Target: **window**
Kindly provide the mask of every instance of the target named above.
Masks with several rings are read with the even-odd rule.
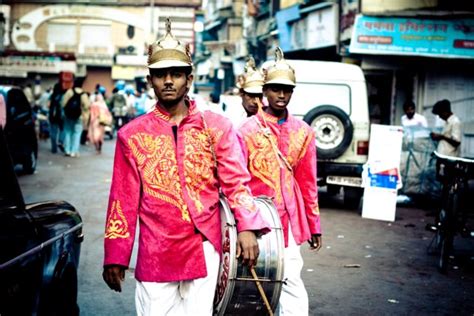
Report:
[[[343,84],[333,84],[313,83],[309,84],[303,83],[298,83],[294,90],[293,97],[292,95],[291,103],[297,106],[303,102],[308,106],[313,107],[317,105],[333,105],[340,108],[350,115],[351,113],[351,102],[350,104],[351,94],[350,87]]]

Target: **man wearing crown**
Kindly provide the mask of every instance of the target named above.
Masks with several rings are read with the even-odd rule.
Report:
[[[258,105],[262,102],[263,94],[262,89],[264,80],[263,76],[260,71],[256,68],[255,61],[250,55],[244,69],[244,74],[238,77],[237,86],[239,88],[239,92],[242,99],[242,105],[245,111],[247,118],[257,113],[258,109]]]
[[[168,19],[165,36],[150,46],[148,56],[149,82],[153,87],[158,100],[153,111],[134,120],[122,128],[118,134],[107,216],[104,243],[105,252],[103,278],[110,288],[119,292],[131,257],[136,227],[139,222],[138,252],[135,273],[136,283],[135,300],[138,315],[212,315],[214,293],[216,286],[221,250],[221,222],[219,208],[219,186],[227,197],[237,223],[238,237],[238,251],[245,264],[254,265],[258,255],[258,246],[255,233],[266,233],[270,229],[257,210],[247,185],[250,177],[245,167],[235,132],[230,121],[220,115],[210,112],[201,113],[187,96],[193,78],[191,57],[189,47],[184,45],[171,34],[171,24]]]
[[[287,107],[292,95],[295,84],[295,74],[293,69],[283,57],[283,53],[278,46],[276,52],[276,59],[264,72],[264,81],[263,92],[269,105],[259,110],[257,114],[246,120],[239,129],[239,137],[251,176],[250,186],[253,194],[257,196],[262,195],[272,197],[280,216],[285,238],[284,263],[284,279],[277,314],[282,315],[296,315],[301,316],[308,315],[308,296],[301,277],[303,262],[299,246],[307,240],[311,248],[316,251],[322,247],[316,172],[316,155],[315,136],[313,130],[304,122],[288,113]]]

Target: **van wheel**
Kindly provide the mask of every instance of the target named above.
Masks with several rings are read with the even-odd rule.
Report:
[[[314,129],[316,135],[317,153],[317,157],[323,159],[335,159],[342,155],[347,149],[352,142],[353,132],[353,126],[349,117],[343,110],[331,105],[323,105],[315,108],[308,112],[303,119],[307,123]]]

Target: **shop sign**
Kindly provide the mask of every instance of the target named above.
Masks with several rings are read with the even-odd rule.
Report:
[[[436,57],[459,58],[474,58],[474,19],[460,19],[442,20],[411,18],[401,18],[373,17],[358,15],[356,21],[349,50],[353,53],[395,55],[427,56]]]
[[[81,55],[77,55],[77,60],[76,60],[78,64],[85,64],[91,66],[112,66],[113,64],[113,56],[111,55],[88,54],[87,54],[79,54]]]
[[[337,24],[336,20],[337,14],[337,6],[331,6],[331,7],[310,13],[307,18],[306,48],[307,49],[311,49],[332,46],[336,45],[336,30]]]
[[[361,8],[363,13],[370,13],[370,15],[374,15],[382,13],[393,12],[397,12],[409,10],[422,9],[426,10],[432,8],[432,9],[436,8],[439,4],[440,0],[399,0],[395,1],[373,0],[362,0],[361,3]]]
[[[23,70],[19,70],[12,68],[6,68],[2,66],[0,66],[0,77],[13,78],[27,78],[28,73],[27,72]]]
[[[291,33],[291,50],[310,49],[314,49],[336,45],[336,26],[337,6],[331,6],[329,7],[317,10],[310,13],[305,17],[291,24],[290,23]]]
[[[0,70],[4,73],[8,73],[13,69],[17,72],[25,72],[48,73],[58,73],[64,71],[76,72],[76,61],[62,61],[59,57],[51,56],[7,56],[5,57],[0,57]]]

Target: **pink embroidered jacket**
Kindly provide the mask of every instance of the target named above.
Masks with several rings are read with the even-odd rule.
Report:
[[[272,197],[281,218],[285,239],[285,245],[288,245],[288,225],[291,224],[291,230],[297,244],[301,244],[311,238],[311,234],[317,234],[321,233],[316,170],[316,152],[314,132],[306,123],[290,115],[284,123],[279,125],[276,117],[261,111],[256,115],[247,119],[239,129],[239,140],[252,178],[249,185],[254,196],[259,196],[263,195]],[[291,169],[287,167],[283,159],[278,158],[279,152],[284,156]],[[270,136],[273,142],[273,147]]]
[[[117,141],[105,233],[105,254],[104,265],[115,264],[129,266],[138,220],[140,232],[138,253],[135,275],[139,281],[168,282],[200,278],[207,275],[202,243],[204,235],[221,254],[221,223],[219,207],[218,183],[214,175],[214,163],[208,135],[212,138],[218,162],[218,172],[223,193],[227,196],[237,223],[237,230],[259,230],[264,233],[269,232],[269,227],[257,210],[247,185],[250,177],[244,163],[236,134],[230,121],[219,115],[211,112],[203,112],[208,129],[204,128],[201,114],[191,100],[188,114],[178,126],[169,122],[169,115],[157,106],[155,110],[132,121],[120,129]]]

